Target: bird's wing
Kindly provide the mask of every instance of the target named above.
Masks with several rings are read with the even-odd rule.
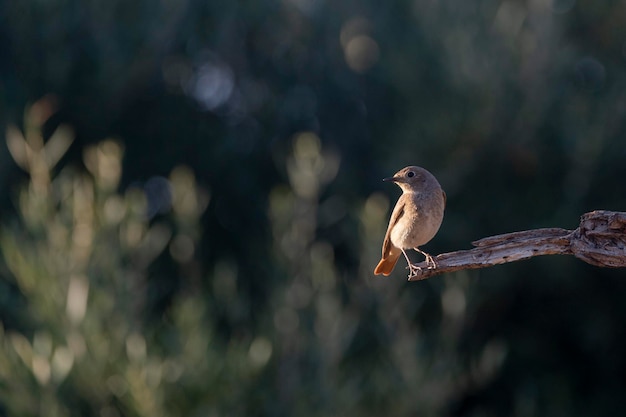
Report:
[[[404,200],[402,195],[395,206],[390,219],[388,228],[385,236],[383,245],[382,250],[382,259],[386,258],[389,254],[391,250],[392,243],[390,237],[392,228],[397,224],[404,214],[406,204]]]
[[[444,207],[445,207],[447,200],[447,196],[445,192],[446,191],[441,190],[443,197]]]

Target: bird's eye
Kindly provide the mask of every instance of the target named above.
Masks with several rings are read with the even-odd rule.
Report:
[[[414,177],[415,173],[413,171],[409,171],[407,174],[407,177],[411,178]]]

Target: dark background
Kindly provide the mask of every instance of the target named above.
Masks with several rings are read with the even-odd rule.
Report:
[[[576,228],[581,214],[596,209],[623,211],[626,150],[626,3],[619,1],[570,0],[378,1],[278,0],[274,1],[116,0],[81,2],[52,0],[3,2],[0,6],[0,124],[25,131],[40,125],[46,141],[59,126],[71,125],[75,139],[57,166],[48,165],[53,180],[38,188],[32,169],[21,170],[6,146],[0,147],[0,186],[2,214],[1,322],[0,415],[103,415],[326,415],[570,416],[622,414],[626,409],[625,273],[592,267],[572,257],[547,257],[408,284],[400,267],[389,278],[373,277],[389,213],[400,190],[379,180],[409,164],[422,165],[437,176],[449,198],[440,234],[424,248],[432,254],[468,248],[472,240],[500,233],[543,227]],[[88,149],[100,149],[103,163],[118,160],[109,137],[123,148],[121,179],[107,189],[87,160]],[[70,300],[78,300],[81,287],[88,293],[85,313],[71,313]],[[183,210],[176,189],[196,197],[198,210]],[[95,187],[80,210],[80,177]],[[127,208],[121,219],[106,216],[118,203]],[[38,124],[32,105],[51,109]],[[142,242],[133,247],[134,230]],[[90,248],[83,259],[78,247]]]

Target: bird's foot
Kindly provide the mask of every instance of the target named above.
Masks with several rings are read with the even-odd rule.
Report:
[[[427,269],[436,269],[438,265],[437,264],[433,257],[429,254],[425,254],[425,260],[427,265]]]
[[[425,256],[425,260],[427,267],[427,269],[436,269],[438,265],[437,264],[433,257],[429,254],[423,251],[418,248],[413,249]]]
[[[415,264],[409,262],[407,267],[405,268],[410,270],[409,271],[408,279],[419,276],[421,274],[422,270],[423,269]]]

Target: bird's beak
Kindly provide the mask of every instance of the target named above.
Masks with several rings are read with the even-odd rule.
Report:
[[[399,177],[389,177],[382,180],[385,182],[400,182],[401,178]]]

